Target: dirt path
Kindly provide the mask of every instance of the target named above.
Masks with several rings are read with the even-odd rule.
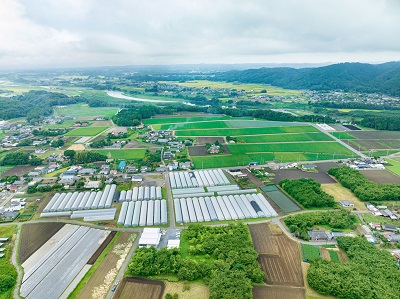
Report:
[[[16,236],[15,242],[13,247],[12,256],[12,263],[15,267],[18,273],[16,284],[14,288],[14,298],[21,298],[19,295],[19,289],[20,289],[23,276],[23,272],[20,266],[18,265],[17,260],[17,249],[19,245],[20,236],[21,226],[18,226]]]

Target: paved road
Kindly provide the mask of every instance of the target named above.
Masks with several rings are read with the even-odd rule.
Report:
[[[331,134],[327,131],[324,130],[318,126],[314,124],[311,125],[313,126],[333,139],[337,142],[344,146],[353,152],[357,155],[363,157],[361,158],[366,158],[367,156],[359,151],[358,151],[347,144],[338,138],[337,138]]]

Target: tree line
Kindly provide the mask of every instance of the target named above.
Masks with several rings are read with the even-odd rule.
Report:
[[[304,207],[307,208],[312,208],[317,207],[321,208],[326,207],[334,207],[337,205],[332,195],[330,195],[323,191],[321,187],[321,184],[315,181],[311,178],[303,178],[298,180],[290,180],[286,179],[279,182],[279,186],[284,190]]]
[[[333,295],[340,299],[377,299],[398,298],[400,293],[400,275],[399,266],[392,255],[387,250],[382,250],[371,244],[362,237],[337,237],[337,245],[346,252],[350,260],[349,262],[343,263],[321,259],[313,260],[307,274],[307,279],[310,286],[322,294]]]
[[[345,187],[351,190],[360,200],[365,201],[377,201],[396,200],[400,200],[400,185],[396,184],[378,184],[374,182],[369,180],[364,176],[357,170],[352,169],[349,167],[345,166],[340,168],[333,168],[328,171],[328,174],[332,175]]]
[[[29,153],[28,153],[20,151],[17,152],[7,153],[0,162],[0,165],[4,166],[5,165],[9,165],[13,166],[20,165],[32,165],[36,166],[41,165],[43,160]]]

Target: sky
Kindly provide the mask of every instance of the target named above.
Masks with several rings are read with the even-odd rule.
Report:
[[[375,63],[400,60],[400,1],[396,0],[208,0],[18,0],[2,0],[0,8],[0,69],[13,69],[138,65],[275,63],[307,63],[366,62]]]

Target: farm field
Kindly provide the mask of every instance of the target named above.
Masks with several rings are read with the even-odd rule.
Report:
[[[208,87],[214,89],[229,89],[244,90],[250,93],[259,93],[263,90],[267,90],[267,94],[274,96],[296,96],[302,93],[302,91],[296,90],[290,90],[277,87],[266,84],[249,84],[239,83],[221,82],[217,82],[205,80],[197,80],[195,81],[189,81],[181,83],[182,82],[165,82],[167,83],[171,83],[183,86],[201,88]]]
[[[102,132],[107,129],[109,128],[107,127],[84,127],[82,128],[77,128],[65,134],[64,136],[94,136]]]
[[[1,252],[6,255],[2,258],[0,258],[0,275],[7,275],[11,277],[14,282],[16,281],[17,277],[17,271],[11,262],[11,258],[13,242],[13,236],[16,232],[16,226],[11,225],[7,226],[0,226],[0,236],[9,238],[9,241],[3,243],[6,243],[1,247],[5,248],[5,252]],[[0,288],[0,299],[9,299],[14,298],[13,293],[14,287],[8,288],[6,285],[4,288]]]
[[[321,184],[321,186],[322,190],[329,194],[333,196],[335,201],[339,202],[342,200],[348,200],[354,203],[354,207],[358,210],[365,210],[366,208],[365,204],[358,199],[350,190],[344,187],[339,183],[334,183],[336,184]]]
[[[302,250],[303,261],[311,261],[317,258],[320,258],[321,256],[321,249],[317,246],[315,246],[307,244],[301,244],[301,252]]]
[[[379,184],[400,184],[400,177],[391,172],[387,170],[360,170],[360,173],[364,175],[366,178]]]
[[[54,108],[56,114],[66,116],[75,117],[78,119],[93,119],[101,116],[110,118],[118,112],[118,108],[114,107],[90,107],[86,104],[72,104],[74,105],[69,105],[63,108]]]
[[[341,139],[341,140],[358,139],[358,138],[351,134],[347,132],[330,132],[330,134],[337,138]]]
[[[37,250],[44,244],[56,233],[65,225],[62,223],[37,223],[35,224],[24,224],[21,230],[20,241],[18,253],[18,259],[19,263],[23,263]]]
[[[335,142],[311,142],[307,143],[273,143],[267,144],[263,143],[257,144],[228,144],[227,147],[231,155],[224,154],[203,156],[191,157],[196,168],[210,168],[219,167],[244,166],[251,162],[256,162],[263,164],[269,161],[277,161],[282,162],[326,160],[354,157],[354,153],[340,144]]]
[[[126,257],[133,244],[131,234],[125,232],[120,236],[114,244],[113,248],[106,256],[94,273],[90,277],[81,291],[76,298],[88,299],[93,298],[93,299],[106,297],[107,293],[113,282],[115,277],[116,276]]]
[[[147,149],[122,149],[120,150],[97,150],[95,151],[99,153],[105,155],[114,159],[124,159],[129,160],[140,159],[144,158],[146,150]]]
[[[290,286],[303,287],[304,285],[303,277],[300,260],[300,254],[297,243],[291,240],[278,228],[273,228],[269,225],[269,230],[265,230],[263,225],[249,225],[254,246],[254,247],[261,251],[268,250],[277,252],[265,254],[260,254],[258,260],[263,270],[266,274],[265,283],[269,285],[275,285]],[[263,240],[253,238],[253,237],[259,237],[260,235],[265,239]]]
[[[253,241],[254,249],[260,254],[279,254],[279,249],[277,244],[267,223],[261,223],[259,224],[250,224],[249,226],[251,237]]]
[[[337,252],[333,250],[328,250],[330,258],[331,261],[335,261],[340,262],[340,260],[339,256]]]
[[[75,121],[73,120],[65,120],[61,123],[57,124],[49,124],[43,125],[43,128],[46,129],[60,129],[62,128],[67,129],[71,127],[75,124]]]
[[[280,209],[284,211],[286,213],[297,211],[302,209],[292,200],[279,189],[274,185],[269,185],[267,186],[261,187],[261,188],[264,192],[274,203],[278,205]]]
[[[163,295],[162,298],[165,298],[166,293],[174,294],[178,294],[178,298],[181,299],[194,299],[192,298],[201,299],[208,299],[210,294],[208,287],[202,284],[196,283],[190,283],[190,289],[188,290],[183,291],[184,285],[184,283],[180,282],[164,282],[165,284],[165,290]]]
[[[386,161],[391,165],[385,165],[386,168],[395,174],[400,176],[400,159],[396,160],[394,159],[386,159]]]
[[[237,139],[237,142],[242,143],[257,143],[278,142],[283,142],[316,141],[333,141],[330,137],[323,133],[299,133],[295,134],[291,133],[284,134],[279,134],[261,135],[257,135],[231,136]]]
[[[304,284],[300,261],[300,255],[297,243],[287,238],[285,234],[282,234],[273,236],[278,245],[279,255],[267,255],[263,254],[259,255],[259,261],[263,270],[266,274],[265,283],[269,285],[282,285],[302,287],[304,286]]]
[[[311,126],[289,126],[283,127],[264,127],[242,128],[234,128],[210,129],[204,130],[196,129],[181,131],[176,131],[176,136],[186,137],[191,136],[195,137],[198,136],[226,136],[249,135],[274,134],[291,133],[319,132],[318,129]]]
[[[119,285],[117,290],[113,298],[120,299],[162,299],[163,294],[165,289],[165,284],[161,281],[156,281],[140,278],[126,277]]]
[[[281,169],[275,170],[269,169],[269,171],[268,172],[276,174],[273,180],[274,185],[275,184],[279,184],[280,181],[284,179],[289,179],[291,180],[305,178],[312,178],[316,181],[322,184],[329,184],[336,183],[336,181],[326,173],[323,171],[326,169],[320,170],[318,171],[320,172],[307,172],[297,169]],[[320,164],[317,164],[317,169],[319,169]],[[328,169],[332,167],[327,167]]]
[[[252,294],[254,299],[267,299],[265,298],[274,299],[288,299],[286,298],[295,299],[306,299],[305,292],[306,291],[302,288],[292,288],[280,286],[263,286],[255,285],[257,286],[253,286]]]

